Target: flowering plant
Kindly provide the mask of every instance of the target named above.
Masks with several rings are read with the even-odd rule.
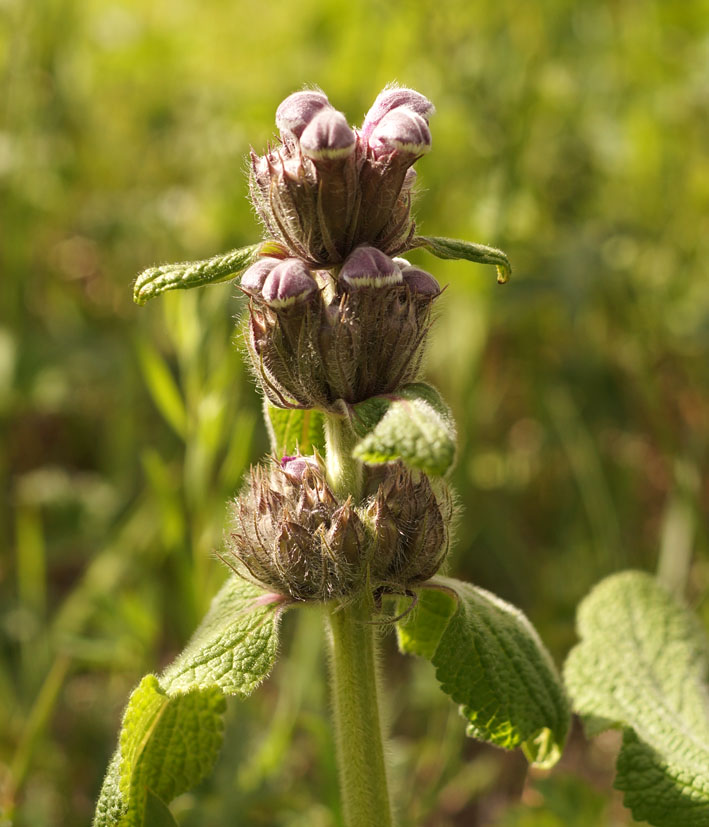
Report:
[[[279,623],[283,613],[308,603],[321,606],[329,634],[334,721],[344,816],[347,827],[387,827],[393,821],[379,713],[376,650],[381,627],[395,626],[400,651],[430,659],[443,691],[459,704],[469,735],[507,749],[519,747],[533,764],[548,768],[558,760],[569,728],[570,704],[554,663],[521,611],[479,587],[440,575],[449,548],[454,510],[446,476],[455,459],[455,429],[450,411],[434,387],[422,382],[421,368],[434,305],[442,291],[435,277],[405,258],[409,250],[422,247],[439,257],[494,264],[503,283],[511,271],[505,254],[494,248],[446,238],[419,235],[411,212],[416,161],[431,148],[431,102],[411,89],[389,87],[378,96],[359,129],[352,128],[321,91],[300,91],[285,99],[275,112],[280,138],[264,155],[250,154],[250,196],[266,236],[261,242],[205,261],[148,268],[136,281],[135,298],[139,305],[162,292],[240,278],[240,288],[249,300],[244,330],[249,362],[264,399],[273,456],[254,469],[230,506],[221,557],[232,572],[185,651],[159,676],[147,675],[129,698],[118,749],[107,775],[96,812],[94,826],[174,824],[168,801],[197,783],[212,768],[220,746],[225,695],[249,695],[269,673],[276,659]],[[582,673],[585,648],[574,659]]]

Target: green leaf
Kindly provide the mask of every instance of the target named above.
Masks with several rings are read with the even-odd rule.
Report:
[[[432,475],[444,475],[449,469],[455,460],[455,427],[449,410],[435,389],[423,383],[413,383],[404,387],[391,396],[376,397],[354,406],[352,420],[356,433],[364,436],[354,448],[353,457],[369,464],[379,464],[401,459],[408,465]]]
[[[436,587],[419,590],[417,608],[396,625],[401,652],[416,654],[431,660],[443,691],[461,706],[461,713],[468,722],[466,734],[507,749],[521,747],[530,762],[542,767],[550,767],[560,758],[569,725],[569,708],[562,684],[552,661],[534,629],[521,611],[488,592],[467,583],[437,576],[431,583]]]
[[[106,776],[96,810],[93,827],[156,827],[171,824],[167,805],[171,799],[197,784],[213,766],[221,741],[221,718],[225,705],[224,694],[249,695],[270,672],[276,656],[278,625],[283,606],[280,599],[257,586],[231,576],[214,599],[209,611],[187,647],[159,679],[152,675],[146,676],[131,696],[124,718],[119,747]]]
[[[148,389],[158,409],[166,421],[183,440],[186,436],[187,426],[187,412],[178,386],[169,368],[156,349],[145,341],[138,344],[138,354],[141,367]]]
[[[185,649],[161,676],[160,683],[170,695],[196,688],[217,687],[226,694],[248,695],[267,677],[275,660],[277,649],[277,633],[283,603],[275,595],[269,595],[260,587],[236,577],[230,577],[216,596],[207,614]]]
[[[91,827],[115,827],[120,824],[121,819],[127,808],[127,804],[121,794],[120,787],[120,771],[121,759],[120,750],[116,750],[109,765],[100,793]]]
[[[155,676],[147,675],[132,694],[124,717],[120,743],[120,788],[123,798],[129,802],[120,827],[147,827],[145,815],[149,790],[164,803],[189,790],[203,779],[213,767],[221,745],[223,728],[223,715],[226,706],[223,694],[216,688],[192,691],[186,694],[169,697],[163,692]]]
[[[268,254],[270,250],[267,243],[261,243],[234,250],[208,259],[195,262],[185,262],[155,266],[147,269],[138,276],[134,285],[133,298],[137,304],[142,305],[155,296],[171,290],[185,289],[223,282],[237,277],[261,255]]]
[[[298,451],[304,455],[310,455],[317,451],[323,454],[325,449],[324,430],[324,415],[321,411],[314,409],[306,410],[278,408],[265,401],[266,420],[270,435],[273,454],[278,458],[294,454]]]
[[[497,271],[497,281],[501,284],[508,282],[511,272],[511,266],[508,258],[504,252],[496,248],[461,240],[442,237],[418,236],[412,240],[411,247],[423,247],[441,259],[461,259],[473,262],[494,265]]]
[[[624,791],[624,800],[635,818],[662,827],[704,827],[709,824],[709,691],[706,683],[709,661],[706,639],[692,616],[647,573],[629,571],[611,576],[598,584],[579,606],[577,621],[580,643],[570,652],[565,667],[565,679],[576,710],[598,729],[600,724],[623,726],[623,743],[617,764],[616,787]]]

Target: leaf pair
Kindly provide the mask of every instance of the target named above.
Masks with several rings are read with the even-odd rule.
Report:
[[[236,278],[260,256],[267,255],[283,256],[285,252],[276,241],[266,241],[234,250],[202,261],[167,264],[149,268],[139,275],[134,285],[134,301],[141,306],[152,298],[165,292],[177,289],[185,289],[224,282]],[[459,240],[438,237],[418,236],[413,239],[412,247],[423,247],[441,259],[463,259],[468,261],[496,265],[499,283],[507,282],[511,271],[509,261],[503,252],[494,248]]]
[[[118,749],[109,767],[96,810],[93,827],[161,827],[175,824],[167,805],[175,797],[192,788],[211,771],[221,746],[226,695],[248,696],[270,672],[276,655],[278,625],[282,608],[278,599],[249,583],[231,576],[215,598],[207,615],[185,650],[160,678],[153,675],[146,676],[132,694],[124,715]]]

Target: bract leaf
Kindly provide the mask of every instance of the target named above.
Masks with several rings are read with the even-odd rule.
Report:
[[[408,465],[432,475],[444,475],[454,463],[456,446],[455,426],[449,410],[435,389],[423,383],[413,383],[403,387],[394,394],[370,399],[354,406],[352,416],[353,428],[363,437],[357,444],[353,452],[353,457],[369,464],[380,464],[400,459]]]
[[[709,691],[706,683],[709,661],[706,638],[690,613],[678,604],[652,576],[642,572],[628,571],[608,577],[595,587],[579,606],[577,621],[580,643],[569,653],[563,673],[576,710],[598,728],[599,723],[624,727],[624,739],[617,763],[616,787],[624,791],[624,802],[637,820],[645,820],[658,827],[706,827],[709,823]]]
[[[265,254],[264,245],[260,243],[241,248],[200,261],[168,264],[151,267],[142,272],[137,278],[134,285],[133,298],[137,304],[142,305],[155,296],[171,290],[185,289],[223,282],[235,278],[256,260],[260,254]]]
[[[560,757],[570,721],[569,705],[560,679],[551,658],[534,629],[522,612],[489,592],[458,580],[435,577],[430,586],[419,590],[417,608],[397,624],[399,647],[402,652],[417,654],[431,660],[443,691],[461,706],[461,713],[468,722],[466,734],[507,749],[521,747],[530,762],[541,767],[551,767]]]
[[[275,407],[265,400],[266,421],[271,439],[272,451],[276,457],[281,457],[294,454],[298,451],[304,455],[310,455],[317,451],[324,454],[324,416],[321,411],[314,409],[305,410],[299,409],[284,409]]]
[[[507,255],[502,251],[496,248],[461,240],[443,237],[421,236],[416,236],[411,243],[411,247],[423,247],[441,259],[461,259],[478,263],[491,264],[495,266],[497,271],[497,281],[501,284],[507,282],[511,274],[511,266]]]

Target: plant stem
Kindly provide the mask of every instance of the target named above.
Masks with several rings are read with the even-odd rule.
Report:
[[[343,603],[331,603],[326,608],[330,631],[333,704],[338,766],[346,827],[389,827],[392,823],[377,693],[376,635],[378,629],[371,622],[374,607],[371,594],[364,591],[357,599]],[[351,457],[356,438],[347,419],[328,415],[325,421],[326,449],[326,467],[329,484],[336,496],[341,499],[351,496],[358,501],[362,496],[363,473],[361,464]]]
[[[368,622],[372,615],[371,597],[366,597],[344,606],[334,605],[329,608],[328,618],[331,636],[331,654],[334,718],[341,791],[346,827],[389,827],[392,823],[377,697],[377,683],[375,641],[376,627]]]
[[[347,419],[329,414],[325,419],[326,457],[326,470],[329,484],[334,494],[339,498],[344,499],[351,494],[356,501],[361,495],[363,476],[361,463],[351,457],[357,438]]]

